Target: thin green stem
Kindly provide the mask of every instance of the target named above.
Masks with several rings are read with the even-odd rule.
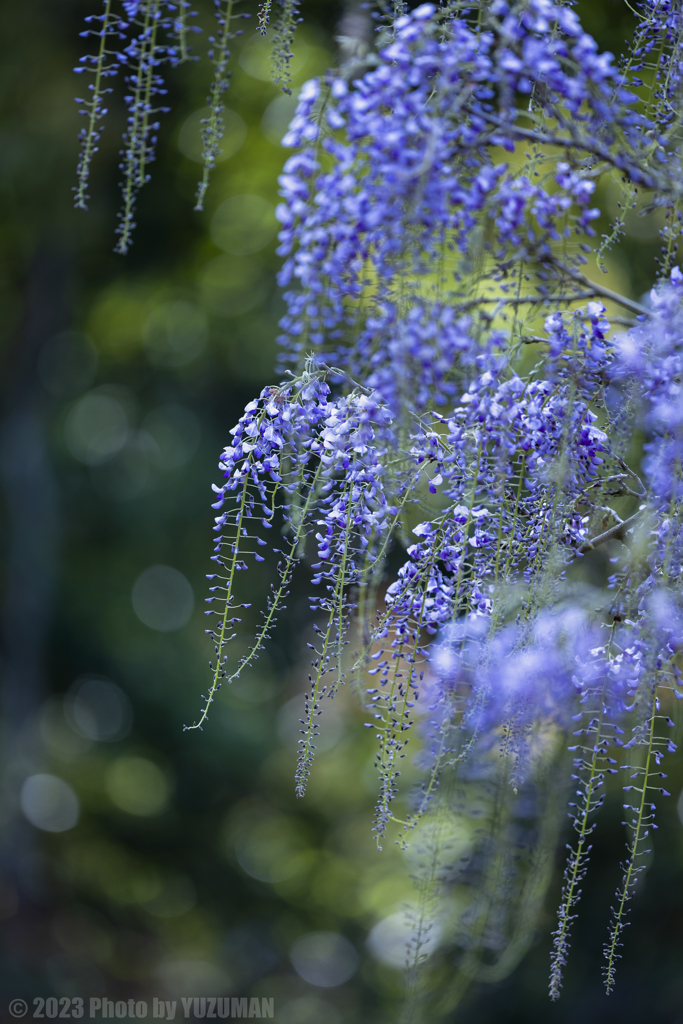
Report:
[[[229,57],[228,44],[232,36],[230,28],[233,15],[234,0],[226,0],[226,7],[222,19],[220,36],[217,42],[218,54],[214,61],[215,67],[213,82],[210,89],[209,102],[210,113],[202,130],[203,144],[203,174],[196,193],[195,211],[202,211],[211,173],[215,166],[216,159],[220,152],[219,144],[223,134],[223,123],[222,114],[223,108],[222,97],[228,86],[227,65]]]
[[[631,895],[630,891],[635,884],[638,870],[635,858],[640,855],[639,847],[644,837],[642,833],[644,823],[651,760],[653,755],[653,746],[655,722],[656,686],[653,694],[643,778],[643,784],[635,822],[633,826],[634,832],[621,889],[621,893],[613,921],[610,940],[606,949],[607,965],[605,969],[605,983],[607,994],[611,991],[614,985],[620,935],[623,929],[627,902]]]
[[[95,73],[95,79],[92,90],[92,100],[88,101],[90,108],[87,127],[84,138],[78,169],[78,182],[76,191],[75,208],[87,210],[87,188],[92,160],[95,151],[96,131],[96,125],[102,114],[102,83],[105,67],[107,38],[111,24],[111,12],[112,0],[106,0],[100,35],[100,42]]]

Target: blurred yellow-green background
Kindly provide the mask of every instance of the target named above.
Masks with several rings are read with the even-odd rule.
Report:
[[[118,201],[117,163],[125,112],[115,97],[95,162],[90,212],[71,209],[79,120],[73,98],[85,86],[71,73],[84,44],[78,35],[91,6],[81,0],[23,0],[3,7],[0,146],[0,272],[2,359],[0,458],[2,505],[0,904],[0,1020],[10,1020],[9,1001],[56,997],[148,1001],[201,996],[272,997],[280,1024],[370,1024],[399,1021],[405,907],[413,899],[410,859],[390,840],[379,854],[371,836],[374,743],[354,695],[345,691],[327,708],[309,793],[303,802],[293,799],[293,774],[311,625],[304,569],[266,654],[248,676],[220,694],[204,732],[182,732],[198,715],[212,653],[203,616],[212,543],[211,483],[218,478],[217,458],[243,405],[272,379],[281,302],[275,280],[277,178],[286,154],[279,144],[295,102],[269,83],[268,45],[247,21],[234,49],[223,158],[215,170],[205,213],[191,210],[199,169],[199,129],[211,70],[203,59],[169,74],[169,114],[163,115],[152,181],[140,195],[134,247],[125,259],[112,253]],[[673,765],[654,858],[636,900],[619,985],[609,999],[600,990],[600,951],[624,841],[617,799],[603,816],[562,1002],[551,1007],[545,994],[548,951],[560,870],[534,946],[514,976],[494,986],[472,988],[456,1019],[507,1024],[563,1021],[683,1024],[683,828],[677,809],[683,771]],[[294,78],[297,85],[334,63],[342,4],[309,0],[297,35]],[[651,284],[658,241],[650,226],[635,218],[610,268],[636,298]],[[580,11],[603,44],[618,50],[632,20],[621,0],[585,0]],[[245,638],[274,574],[268,560],[244,579]],[[194,52],[204,55],[212,7],[202,3]]]

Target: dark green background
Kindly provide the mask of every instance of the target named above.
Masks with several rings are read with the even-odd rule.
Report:
[[[226,103],[249,127],[242,149],[217,168],[204,215],[191,211],[198,166],[178,151],[178,133],[188,117],[205,103],[209,66],[202,60],[170,74],[170,113],[162,118],[158,161],[140,198],[135,246],[126,258],[112,254],[122,105],[115,99],[94,168],[91,209],[86,215],[70,207],[80,123],[72,97],[84,88],[71,71],[80,53],[82,19],[92,8],[78,0],[27,0],[4,5],[1,39],[0,205],[2,556],[3,787],[0,814],[0,1020],[13,997],[76,995],[150,999],[188,977],[186,994],[274,995],[281,1024],[396,1021],[400,973],[375,961],[364,946],[368,930],[411,895],[397,848],[377,853],[370,838],[373,750],[352,697],[337,708],[336,743],[320,756],[308,799],[295,803],[292,784],[296,713],[281,707],[303,692],[306,670],[304,635],[309,622],[304,569],[267,662],[253,674],[255,702],[246,690],[222,694],[204,733],[181,731],[196,715],[209,677],[203,601],[211,551],[211,482],[217,479],[216,459],[246,401],[271,380],[281,303],[274,278],[278,263],[274,241],[248,259],[225,257],[225,288],[239,288],[254,308],[236,317],[220,314],[220,299],[209,299],[207,342],[198,357],[177,368],[157,364],[143,343],[144,326],[155,307],[170,300],[206,304],[205,267],[222,253],[210,238],[210,222],[217,206],[232,195],[254,193],[274,204],[284,152],[261,131],[263,112],[277,96],[276,87],[248,75],[238,60]],[[662,803],[655,857],[639,887],[616,992],[607,999],[600,986],[601,948],[624,845],[618,790],[601,818],[562,1000],[551,1006],[546,996],[549,937],[559,889],[559,871],[535,946],[510,980],[470,992],[457,1019],[504,1024],[563,1021],[683,1024],[683,829],[675,808],[683,783],[681,760],[671,757],[668,800]],[[124,457],[91,468],[75,458],[64,425],[83,395],[99,387],[126,407],[132,439],[153,410],[170,404],[184,406],[201,435],[196,452],[175,469],[141,442]],[[135,713],[131,733],[115,742],[80,743],[63,718],[61,699],[84,674],[109,678],[127,694]],[[155,632],[135,617],[131,587],[143,569],[161,562],[185,574],[195,593],[195,611],[189,624],[176,632]],[[318,929],[339,932],[356,945],[362,964],[352,979],[338,988],[314,988],[295,975],[287,954],[297,937]],[[45,771],[67,780],[80,799],[80,820],[73,829],[53,834],[33,828],[20,813],[18,796],[24,777]],[[332,64],[340,4],[304,3],[306,58],[298,82]],[[130,813],[115,784],[123,769],[152,762],[166,781],[169,799],[155,814]],[[632,231],[612,259],[623,285],[635,298],[652,284],[658,241]],[[619,52],[633,21],[626,3],[585,0],[579,11],[601,44]],[[96,373],[50,362],[51,338],[67,328],[87,334],[97,355]],[[273,574],[269,561],[244,582],[245,599],[257,602]],[[237,851],[244,849],[265,874],[288,876],[268,883],[243,870]],[[204,53],[206,33],[195,39],[195,52]],[[201,8],[202,25],[210,24],[209,4]],[[61,391],[50,380],[54,372],[63,376]]]

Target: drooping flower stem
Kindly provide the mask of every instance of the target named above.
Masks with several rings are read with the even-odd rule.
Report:
[[[279,0],[280,12],[276,23],[273,40],[272,59],[272,76],[273,82],[281,87],[283,92],[291,94],[291,82],[292,78],[291,63],[293,56],[293,43],[296,25],[298,21],[299,5],[300,0]]]
[[[269,24],[272,5],[272,0],[262,0],[259,10],[258,19],[258,26],[259,32],[263,35],[267,35],[267,29]]]
[[[178,54],[176,63],[181,64],[185,63],[191,59],[188,42],[188,22],[189,0],[177,0],[178,6],[178,12],[175,18],[173,26],[178,42]]]
[[[638,878],[645,866],[637,864],[637,859],[650,851],[642,848],[652,826],[654,806],[648,794],[649,788],[661,792],[661,787],[650,785],[651,777],[654,773],[651,767],[653,759],[659,764],[659,758],[654,746],[656,713],[658,705],[657,690],[655,685],[651,696],[644,744],[645,754],[643,768],[636,767],[634,778],[639,776],[642,783],[642,788],[635,785],[626,787],[641,794],[636,807],[630,807],[635,813],[635,817],[628,824],[632,831],[623,879],[617,893],[618,903],[614,906],[609,938],[604,951],[607,962],[604,969],[605,992],[610,993],[614,987],[617,961],[620,957],[618,950],[621,945],[621,936],[626,924],[627,906],[633,894]]]
[[[145,184],[144,165],[146,156],[150,101],[154,68],[157,28],[157,18],[160,0],[148,0],[144,4],[144,19],[141,31],[135,45],[136,66],[130,76],[130,83],[133,88],[132,95],[128,98],[129,116],[121,168],[123,172],[123,206],[117,231],[119,238],[114,251],[120,254],[127,254],[135,227],[134,214],[135,203],[138,191]]]
[[[75,207],[86,210],[88,197],[87,190],[90,174],[92,159],[97,149],[96,145],[99,138],[98,124],[106,112],[104,105],[104,96],[106,91],[103,87],[103,80],[107,75],[115,72],[116,68],[111,66],[107,68],[106,62],[108,57],[107,42],[117,20],[112,17],[112,0],[104,0],[104,14],[100,16],[101,24],[99,32],[100,43],[95,65],[95,81],[87,88],[93,92],[90,100],[82,100],[83,105],[88,112],[88,124],[81,134],[81,148],[78,162]],[[79,73],[84,69],[78,68]]]
[[[214,65],[214,75],[208,99],[209,115],[202,123],[202,133],[203,149],[202,155],[203,173],[197,189],[194,210],[199,211],[204,210],[204,200],[209,186],[210,176],[220,152],[220,141],[224,134],[223,109],[223,96],[229,86],[230,75],[228,68],[230,56],[229,43],[233,36],[231,25],[234,15],[234,7],[236,0],[224,0],[225,8],[221,6],[223,0],[215,0],[217,10],[216,15],[219,27],[218,36],[210,38],[214,48],[210,51],[210,57]]]
[[[448,787],[441,795],[429,828],[425,829],[420,839],[422,858],[421,869],[414,879],[417,892],[417,905],[413,915],[412,929],[406,952],[406,995],[401,1024],[419,1024],[426,1019],[425,1006],[429,996],[428,977],[425,967],[430,953],[436,944],[436,932],[439,899],[444,889],[444,876],[447,872],[449,830],[452,835],[452,787]]]
[[[203,710],[198,721],[186,729],[201,729],[208,716],[210,707],[221,685],[221,678],[223,671],[223,652],[228,639],[228,627],[233,623],[229,616],[230,612],[234,610],[233,597],[233,589],[236,570],[241,561],[241,557],[239,545],[242,537],[250,481],[249,477],[245,476],[235,524],[234,540],[230,546],[230,557],[227,577],[225,583],[224,606],[215,648],[216,663],[211,684]]]
[[[579,780],[579,792],[582,808],[574,820],[574,826],[578,833],[578,843],[570,851],[564,877],[562,902],[558,910],[559,927],[554,934],[549,991],[551,1000],[559,999],[562,982],[562,969],[566,961],[571,926],[576,916],[572,911],[580,899],[581,892],[578,887],[585,876],[591,847],[587,845],[589,837],[594,830],[595,824],[588,824],[594,812],[600,808],[604,799],[604,794],[596,795],[597,791],[604,785],[609,737],[604,736],[603,732],[606,710],[606,683],[599,697],[600,709],[596,718],[592,718],[584,732],[593,740],[592,750],[584,745],[578,747],[582,754],[575,762],[575,768],[586,773],[585,777],[580,775],[573,777]]]
[[[320,631],[323,637],[321,650],[316,652],[318,656],[313,663],[316,678],[311,680],[310,694],[306,694],[305,705],[306,716],[304,722],[303,739],[299,741],[299,748],[295,780],[295,790],[297,798],[305,795],[311,765],[314,758],[315,745],[313,741],[317,734],[317,717],[320,713],[320,700],[327,690],[322,681],[328,669],[330,658],[328,651],[331,646],[337,611],[337,602],[342,599],[343,583],[341,575],[337,582],[333,601],[330,602],[328,620],[325,629]]]
[[[153,0],[151,8],[151,27],[148,51],[148,58],[144,70],[144,92],[142,104],[142,113],[140,133],[140,144],[135,185],[140,189],[146,182],[146,162],[148,154],[147,143],[150,127],[151,102],[156,52],[157,47],[158,21],[159,12],[157,1]]]
[[[306,499],[300,511],[296,525],[289,541],[289,547],[279,571],[279,581],[268,601],[268,606],[263,623],[256,633],[254,641],[248,653],[244,655],[235,671],[226,678],[226,683],[230,684],[237,679],[244,670],[257,659],[260,651],[264,649],[264,641],[270,637],[270,632],[276,623],[277,615],[288,594],[292,577],[296,564],[300,559],[301,540],[306,536],[309,525],[308,516],[317,494],[317,489],[321,474],[322,466],[320,462],[310,483]]]

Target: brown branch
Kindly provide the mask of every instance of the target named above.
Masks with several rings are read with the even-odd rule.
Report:
[[[622,539],[627,531],[635,524],[642,514],[642,510],[640,510],[627,520],[618,523],[614,526],[591,540],[586,542],[578,548],[578,552],[584,554],[590,551],[612,539]]]
[[[652,316],[652,311],[631,299],[593,281],[583,274],[564,264],[554,257],[549,257],[548,262],[578,283],[591,288],[595,294],[611,300],[639,315]]]
[[[596,297],[598,293],[593,291],[583,293],[556,295],[539,295],[514,298],[505,296],[481,297],[465,301],[457,306],[458,311],[471,308],[480,304],[499,303],[503,305],[516,305],[552,303],[566,303],[591,299]]]
[[[628,174],[633,182],[648,189],[680,197],[681,191],[679,187],[647,172],[638,166],[615,157],[609,150],[594,139],[578,136],[573,134],[569,137],[555,135],[536,129],[526,129],[516,124],[507,123],[492,115],[476,110],[476,116],[498,128],[503,129],[518,137],[544,145],[555,146],[566,150],[578,149],[597,157],[622,174]]]

